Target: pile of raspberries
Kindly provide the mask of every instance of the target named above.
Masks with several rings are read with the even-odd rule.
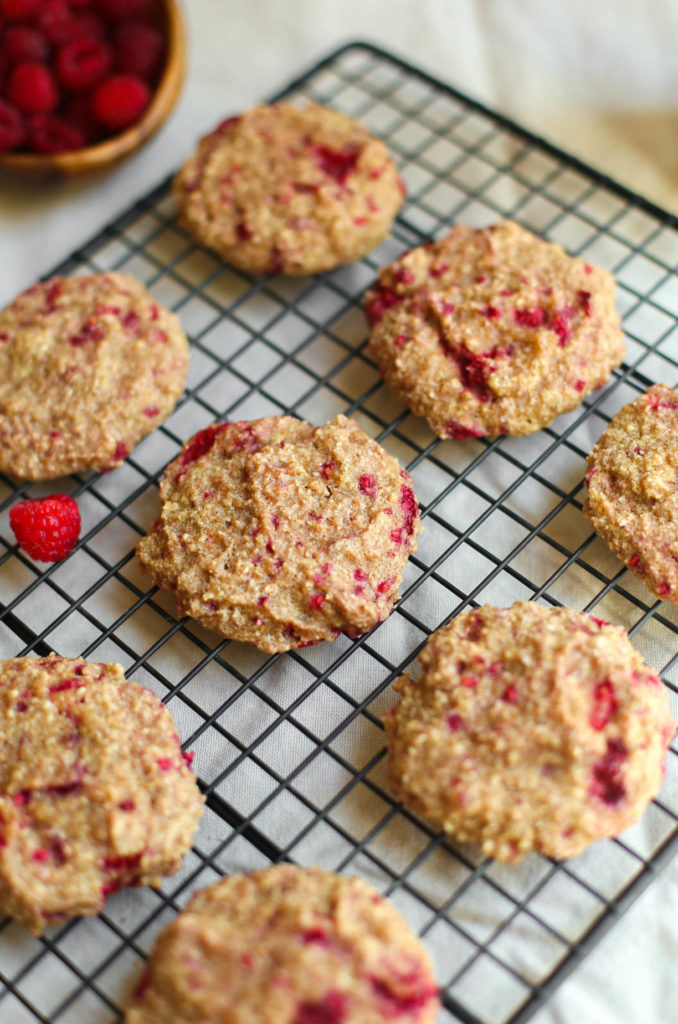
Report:
[[[165,64],[166,40],[160,28],[160,0],[0,0],[0,153],[16,150],[41,154],[58,153],[92,145],[123,130],[139,119],[149,102]]]

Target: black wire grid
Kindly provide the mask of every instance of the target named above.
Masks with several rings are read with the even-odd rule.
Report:
[[[525,1022],[667,862],[678,842],[677,758],[669,753],[666,784],[640,825],[562,865],[534,856],[511,868],[481,857],[476,848],[442,838],[394,802],[384,785],[385,751],[379,718],[392,703],[391,683],[414,659],[431,631],[469,605],[526,598],[588,610],[623,625],[674,693],[678,679],[678,609],[659,601],[606,550],[581,514],[585,457],[615,411],[657,380],[676,384],[678,360],[678,221],[511,123],[374,46],[355,44],[342,48],[291,85],[281,96],[314,100],[361,119],[387,143],[400,165],[410,196],[389,240],[362,262],[313,279],[252,279],[221,264],[179,229],[166,182],[56,269],[62,274],[121,269],[135,275],[180,316],[193,344],[188,388],[171,419],[135,449],[122,467],[109,475],[76,475],[63,484],[79,499],[85,527],[75,551],[65,562],[45,569],[16,549],[6,513],[21,495],[52,493],[54,484],[14,487],[0,477],[0,657],[56,652],[124,663],[128,677],[150,685],[171,708],[207,798],[207,810],[184,868],[161,889],[120,892],[100,917],[74,922],[37,939],[9,920],[0,925],[0,1020],[11,1024],[116,1022],[156,935],[194,892],[225,874],[286,859],[365,876],[396,904],[424,940],[434,959],[443,999],[442,1022]],[[132,549],[157,513],[157,480],[186,437],[216,419],[251,418],[287,411],[317,423],[345,411],[394,453],[413,475],[425,529],[407,569],[396,612],[372,634],[271,657],[176,619],[173,602],[140,574]],[[608,386],[532,438],[440,442],[386,390],[366,352],[361,296],[381,266],[412,245],[442,234],[456,221],[480,226],[506,216],[615,273],[628,343],[627,358]]]

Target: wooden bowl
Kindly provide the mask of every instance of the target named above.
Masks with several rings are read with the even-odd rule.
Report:
[[[140,119],[121,133],[94,145],[57,154],[34,154],[18,152],[11,152],[0,155],[0,170],[10,172],[16,176],[30,178],[65,176],[103,169],[128,155],[155,133],[168,117],[178,98],[184,78],[186,59],[186,37],[181,11],[177,0],[162,0],[164,29],[167,42],[167,50],[164,70],[151,98],[149,105]]]

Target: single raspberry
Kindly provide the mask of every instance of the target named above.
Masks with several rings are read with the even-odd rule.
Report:
[[[22,145],[26,136],[26,126],[22,114],[14,107],[0,98],[0,153],[16,149]]]
[[[17,25],[7,29],[4,36],[4,51],[11,63],[38,62],[44,62],[49,54],[49,45],[43,34],[36,29],[25,25]]]
[[[112,131],[120,131],[135,122],[146,108],[150,99],[150,90],[142,80],[130,75],[117,75],[104,80],[96,89],[93,100],[93,110],[96,117],[104,126]]]
[[[54,562],[66,557],[72,550],[79,536],[81,525],[81,519],[77,503],[69,495],[57,494],[41,499],[28,499],[20,502],[10,510],[10,525],[21,548],[32,558],[42,561]]]
[[[27,114],[40,113],[51,113],[57,106],[59,99],[59,91],[54,78],[48,67],[43,64],[31,62],[21,64],[15,67],[10,76],[7,91],[7,97],[19,110]]]
[[[104,41],[108,35],[108,31],[106,26],[102,19],[93,11],[84,11],[73,19],[67,29],[67,42],[84,39]]]
[[[81,129],[59,117],[52,115],[35,115],[29,120],[28,133],[28,146],[35,153],[49,154],[75,150],[84,147],[86,140],[85,134]]]
[[[38,13],[42,0],[0,0],[0,14],[8,21],[29,21]]]
[[[165,50],[165,42],[161,33],[152,27],[141,22],[131,22],[120,25],[115,34],[114,47],[116,69],[122,73],[134,75],[147,81],[153,81],[161,67]]]
[[[58,51],[55,64],[56,71],[59,81],[72,92],[88,91],[107,75],[112,67],[113,55],[109,46],[103,42],[87,39],[79,39],[66,44]]]
[[[48,0],[40,4],[40,11],[37,21],[38,26],[52,45],[59,46],[71,40],[77,34],[79,18],[73,15],[66,0]]]
[[[118,22],[134,20],[148,20],[152,17],[153,7],[151,0],[96,0],[96,5],[101,14],[110,21]]]

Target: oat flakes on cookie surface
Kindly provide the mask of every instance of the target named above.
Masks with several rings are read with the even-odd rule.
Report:
[[[342,416],[319,428],[288,416],[233,423],[218,423],[196,434],[167,468],[160,485],[161,515],[137,546],[138,557],[155,584],[174,593],[180,610],[221,635],[250,643],[267,652],[277,652],[336,638],[341,631],[353,636],[366,632],[388,616],[395,602],[403,568],[416,543],[421,524],[411,479],[394,458],[363,432],[355,422]]]
[[[620,410],[600,438],[588,458],[588,495],[583,511],[600,537],[653,592],[662,599],[678,604],[678,391],[660,383]]]
[[[639,818],[662,784],[664,755],[675,729],[665,688],[653,670],[645,665],[621,628],[567,608],[550,609],[528,602],[519,602],[506,609],[487,605],[463,613],[433,635],[420,657],[423,674],[417,683],[404,676],[395,685],[403,700],[383,719],[388,740],[390,786],[401,801],[457,840],[478,842],[485,854],[504,861],[515,861],[531,850],[559,859],[575,856],[594,840],[619,834]]]
[[[170,713],[152,692],[124,678],[122,666],[51,656],[44,658],[18,658],[0,662],[0,912],[24,922],[36,935],[73,917],[96,914],[103,908],[107,895],[123,886],[160,885],[163,877],[179,870],[202,813],[203,798],[181,749]]]
[[[88,469],[103,471],[118,466],[141,439],[168,417],[183,389],[188,368],[188,344],[177,317],[156,303],[144,286],[127,274],[109,273],[80,277],[59,277],[38,283],[17,297],[0,315],[0,471],[24,480],[45,480]]]
[[[228,119],[200,142],[197,150],[175,179],[174,191],[185,225],[198,241],[210,247],[229,263],[252,274],[271,273],[297,275],[316,273],[358,260],[387,237],[392,221],[404,201],[404,187],[385,146],[356,121],[316,104],[301,110],[284,102],[258,107]]]
[[[371,885],[358,878],[340,876],[324,870],[283,864],[264,870],[231,876],[197,893],[185,909],[158,936],[146,972],[124,1017],[125,1024],[201,1024],[206,1021],[233,1024],[380,1024],[392,1020],[404,1024],[433,1024],[440,1005],[431,962],[422,944],[396,910],[383,899]]]
[[[426,417],[433,432],[444,438],[494,437],[502,434],[525,435],[541,429],[562,413],[577,407],[585,396],[608,381],[611,370],[623,360],[625,345],[614,303],[614,280],[610,274],[566,254],[560,246],[542,240],[511,221],[502,221],[485,229],[455,226],[446,238],[405,252],[394,264],[380,270],[378,283],[366,293],[365,308],[371,327],[369,349],[391,390],[416,414]]]

